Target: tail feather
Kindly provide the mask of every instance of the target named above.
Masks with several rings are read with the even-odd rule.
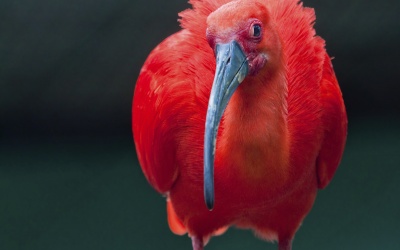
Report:
[[[167,217],[169,226],[171,231],[175,234],[179,235],[183,235],[187,233],[187,229],[186,228],[179,218],[177,216],[170,200],[167,200]]]

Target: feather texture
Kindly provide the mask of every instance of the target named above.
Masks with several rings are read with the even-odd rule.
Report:
[[[332,179],[343,153],[347,130],[347,119],[343,101],[330,59],[325,50],[325,41],[316,35],[314,30],[315,14],[313,9],[303,7],[297,0],[240,0],[231,2],[227,0],[190,0],[192,8],[179,13],[182,30],[166,39],[151,52],[142,69],[135,88],[132,112],[134,140],[140,164],[149,183],[159,192],[168,195],[168,220],[172,231],[178,234],[187,232],[192,236],[200,237],[205,243],[210,236],[223,233],[229,225],[252,229],[263,238],[283,242],[288,246],[303,219],[312,207],[318,188],[324,188]],[[207,20],[211,13],[218,19],[220,13],[226,14],[225,10],[217,10],[222,7],[231,11],[232,19],[243,14],[244,10],[251,14],[256,5],[268,10],[270,30],[278,37],[277,53],[267,51],[278,58],[275,66],[243,81],[234,94],[225,111],[218,131],[215,163],[216,205],[212,212],[207,210],[203,201],[203,141],[207,106],[216,66],[213,49],[209,46],[206,38]],[[234,13],[240,7],[242,12]]]

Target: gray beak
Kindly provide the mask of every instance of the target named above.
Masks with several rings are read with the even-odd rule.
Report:
[[[248,63],[245,55],[240,46],[235,40],[229,43],[216,45],[216,70],[208,105],[205,128],[204,155],[204,192],[205,202],[209,210],[212,210],[214,206],[214,164],[217,132],[222,115],[231,97],[238,86],[248,74]]]

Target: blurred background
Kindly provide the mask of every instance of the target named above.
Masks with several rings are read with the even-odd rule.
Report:
[[[131,104],[134,85],[141,67],[149,52],[168,35],[179,30],[176,13],[189,7],[185,0],[164,1],[100,0],[21,1],[1,0],[0,9],[0,249],[191,249],[190,238],[174,236],[167,227],[164,199],[148,185],[138,165],[131,133]],[[400,1],[345,0],[327,1],[305,0],[303,5],[314,7],[317,15],[316,30],[326,41],[329,54],[334,57],[333,64],[342,89],[349,116],[349,136],[343,160],[333,181],[328,188],[320,192],[313,209],[304,222],[294,241],[294,249],[400,249],[399,181],[400,177],[400,61]],[[212,239],[206,249],[276,249],[276,246],[257,239],[248,231],[230,229],[225,235]]]

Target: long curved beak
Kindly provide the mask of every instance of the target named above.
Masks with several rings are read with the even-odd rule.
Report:
[[[205,128],[204,153],[204,192],[205,202],[209,210],[212,210],[214,206],[214,163],[216,143],[216,138],[219,125],[222,115],[232,95],[238,86],[248,74],[248,63],[245,55],[240,46],[235,40],[229,43],[216,45],[216,70],[208,105]]]

